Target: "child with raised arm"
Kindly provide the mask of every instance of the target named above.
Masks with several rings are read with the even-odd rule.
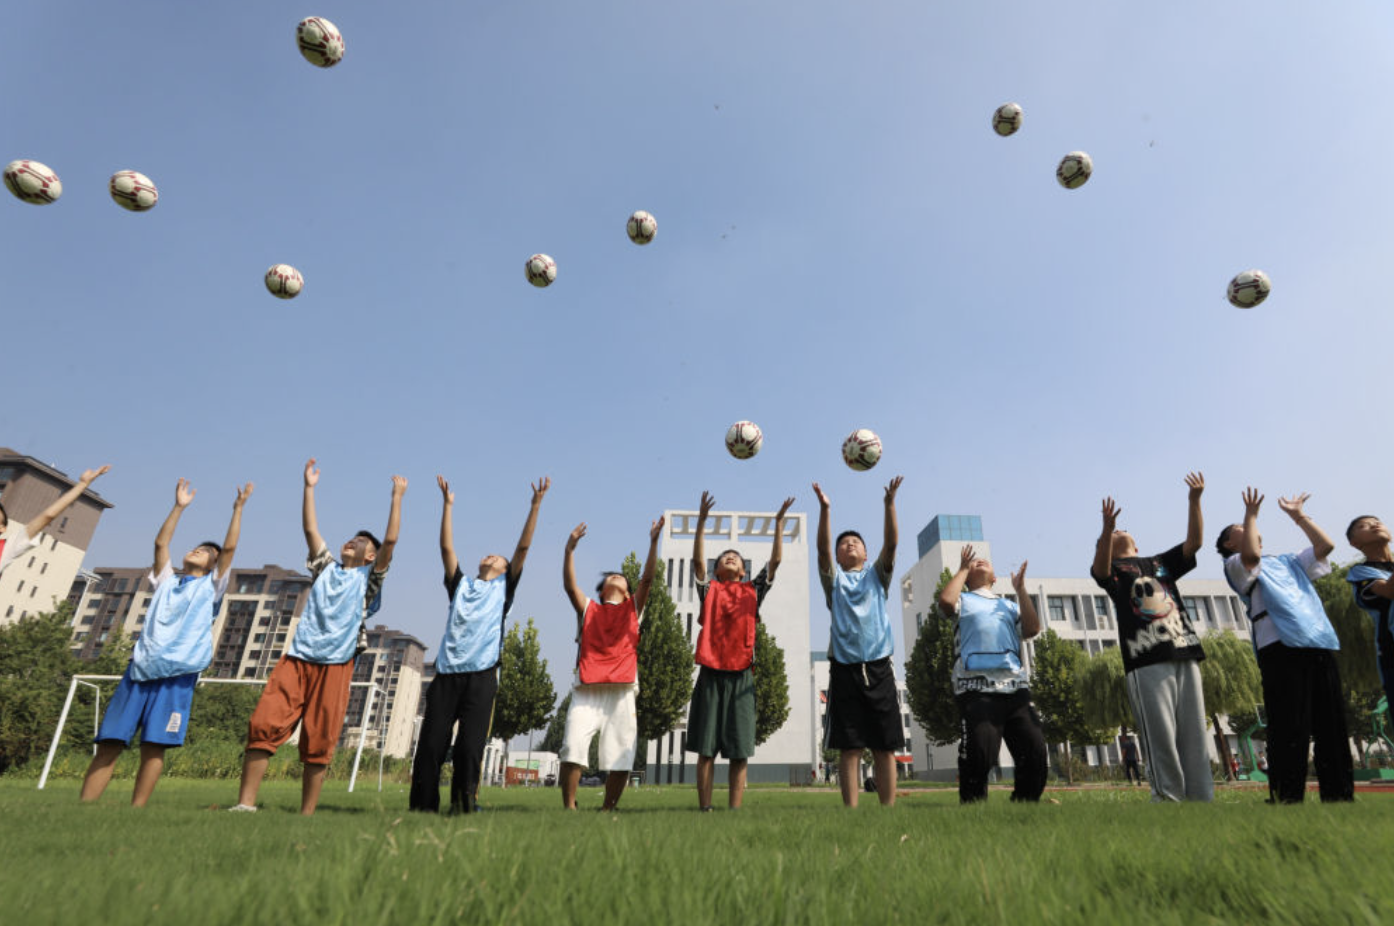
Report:
[[[1267,713],[1271,795],[1280,803],[1301,803],[1305,797],[1309,747],[1313,744],[1321,801],[1348,801],[1353,799],[1353,766],[1348,740],[1344,698],[1335,654],[1341,646],[1312,581],[1332,572],[1327,558],[1335,547],[1327,534],[1302,510],[1309,494],[1279,499],[1279,505],[1305,534],[1311,545],[1298,554],[1264,555],[1256,520],[1264,496],[1250,486],[1242,495],[1245,509],[1243,523],[1225,526],[1215,545],[1224,562],[1226,580],[1248,609]]]
[[[37,545],[40,533],[56,518],[79,499],[90,487],[93,481],[110,470],[110,465],[103,465],[97,469],[84,471],[76,484],[26,524],[11,521],[4,507],[0,505],[0,573],[21,555]]]
[[[534,532],[541,503],[551,483],[545,476],[532,486],[532,502],[511,561],[498,554],[486,555],[479,563],[476,577],[465,576],[456,556],[453,540],[453,509],[455,497],[443,476],[437,476],[443,499],[440,542],[446,589],[450,602],[445,630],[436,659],[437,674],[426,692],[426,705],[413,768],[409,808],[413,810],[439,812],[440,767],[451,747],[452,728],[458,723],[453,756],[450,810],[456,813],[472,813],[480,784],[482,759],[490,729],[497,691],[505,620],[513,601]]]
[[[1047,751],[1041,720],[1030,698],[1030,676],[1022,656],[1022,641],[1038,635],[1042,624],[1024,582],[1027,562],[1010,578],[1018,600],[1014,602],[991,591],[996,578],[990,561],[975,556],[972,546],[963,546],[960,567],[942,591],[938,602],[941,613],[955,620],[955,660],[952,672],[955,698],[960,710],[959,789],[961,804],[987,799],[988,774],[996,764],[1004,737],[1015,766],[1013,801],[1039,801],[1047,778]]]
[[[314,491],[321,475],[313,458],[305,465],[301,523],[308,548],[307,567],[314,581],[292,642],[272,671],[250,720],[238,801],[231,811],[255,812],[257,795],[271,755],[302,725],[298,747],[303,767],[301,815],[313,815],[345,719],[360,631],[369,616],[378,610],[382,586],[399,536],[401,503],[408,481],[394,474],[388,526],[381,542],[368,530],[361,530],[341,546],[341,562],[335,561],[318,529]]]
[[[1355,601],[1374,621],[1377,663],[1388,703],[1394,706],[1394,577],[1394,553],[1391,549],[1391,531],[1379,518],[1371,515],[1363,515],[1352,520],[1346,531],[1347,540],[1364,556],[1365,562],[1351,566],[1346,578],[1354,587]]]
[[[1141,556],[1131,534],[1115,529],[1120,510],[1111,497],[1102,501],[1103,524],[1090,574],[1110,596],[1118,616],[1119,643],[1125,670],[1125,684],[1141,744],[1147,758],[1153,801],[1212,800],[1214,784],[1209,759],[1202,685],[1198,662],[1205,658],[1201,643],[1182,604],[1176,581],[1196,566],[1195,554],[1202,544],[1203,526],[1200,501],[1204,486],[1203,474],[1193,472],[1185,477],[1188,493],[1188,529],[1184,542],[1154,556]]]
[[[563,575],[564,587],[577,616],[578,657],[571,705],[566,718],[560,778],[564,808],[576,810],[576,794],[592,740],[599,734],[599,766],[607,772],[603,810],[614,810],[626,786],[637,746],[637,651],[642,617],[656,567],[656,550],[665,520],[661,517],[651,525],[649,548],[637,590],[632,591],[623,572],[605,572],[595,590],[600,600],[591,600],[581,591],[575,576],[574,550],[586,531],[585,523],[578,525],[570,534],[565,547]]]
[[[759,608],[774,579],[782,557],[782,535],[786,514],[795,499],[787,498],[776,514],[773,545],[767,565],[752,580],[746,581],[744,560],[736,550],[725,550],[716,557],[713,580],[708,580],[704,550],[704,527],[715,502],[709,492],[702,492],[691,565],[700,603],[699,634],[694,661],[700,666],[691,701],[688,724],[687,751],[698,753],[697,784],[700,811],[711,811],[716,755],[729,759],[729,808],[740,808],[746,783],[748,760],[755,750],[756,700],[752,668]]]
[[[844,806],[857,807],[860,762],[863,749],[871,748],[874,759],[874,778],[881,805],[893,806],[896,795],[895,753],[904,748],[904,735],[892,661],[893,639],[886,600],[892,578],[898,531],[894,499],[904,477],[896,475],[884,490],[883,546],[871,569],[867,568],[868,555],[864,540],[858,532],[849,529],[838,535],[835,545],[830,538],[830,501],[816,482],[812,485],[820,506],[817,537],[819,576],[831,616],[829,655],[830,668],[826,748],[840,749],[839,780]]]
[[[197,494],[186,479],[177,480],[175,504],[157,534],[154,545],[154,563],[149,579],[154,587],[143,630],[136,643],[129,664],[107,708],[96,736],[97,751],[83,780],[81,801],[96,801],[110,782],[115,762],[137,731],[141,731],[140,760],[131,805],[145,807],[163,770],[165,749],[184,745],[194,690],[201,672],[211,664],[213,653],[212,626],[226,590],[239,537],[243,506],[254,488],[250,482],[237,491],[232,516],[222,545],[206,540],[184,555],[180,573],[175,572],[168,549],[183,512]]]

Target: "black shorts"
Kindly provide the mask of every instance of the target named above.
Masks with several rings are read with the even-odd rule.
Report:
[[[830,659],[830,672],[825,747],[835,749],[902,750],[905,744],[892,661],[890,656],[869,663],[843,664]]]

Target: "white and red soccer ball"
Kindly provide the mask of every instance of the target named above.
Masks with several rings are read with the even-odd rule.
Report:
[[[847,437],[842,446],[842,456],[845,463],[855,471],[865,471],[875,467],[882,454],[882,444],[880,438],[871,430],[862,428],[855,431]]]
[[[153,182],[146,175],[130,170],[121,170],[113,174],[109,183],[109,191],[112,198],[122,208],[135,212],[144,212],[153,208],[158,203],[159,193]]]
[[[297,24],[296,31],[297,45],[302,56],[311,63],[322,68],[328,68],[337,64],[342,60],[345,50],[345,44],[342,35],[333,23],[321,17],[308,17]]]
[[[647,245],[654,239],[657,229],[656,219],[647,211],[640,210],[633,213],[627,221],[626,230],[628,236],[633,243],[640,245]]]
[[[291,299],[297,296],[303,289],[304,281],[300,272],[294,267],[284,264],[273,265],[265,274],[265,286],[271,294],[282,299]]]
[[[725,439],[725,447],[732,457],[743,460],[751,458],[758,454],[763,444],[763,434],[758,425],[750,421],[736,421],[728,430]]]
[[[1065,155],[1057,167],[1056,178],[1061,185],[1068,189],[1076,189],[1084,185],[1089,179],[1092,174],[1092,160],[1088,154],[1082,151],[1072,151]]]
[[[557,267],[555,261],[548,255],[539,253],[531,256],[525,264],[525,275],[529,283],[538,288],[545,288],[555,281],[557,276]]]
[[[57,175],[49,168],[40,162],[29,160],[15,160],[6,165],[3,172],[3,183],[16,197],[25,202],[40,205],[56,202],[62,194],[62,184]]]
[[[992,120],[992,127],[997,134],[1004,137],[1012,135],[1020,129],[1023,119],[1023,111],[1020,105],[1014,102],[1004,104],[998,107],[994,112]]]
[[[1236,307],[1243,309],[1253,308],[1263,302],[1268,296],[1271,290],[1271,281],[1263,270],[1251,269],[1236,275],[1229,283],[1227,289],[1227,297],[1230,303]]]

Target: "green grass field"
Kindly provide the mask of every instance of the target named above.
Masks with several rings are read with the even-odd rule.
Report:
[[[485,813],[464,818],[407,814],[405,786],[392,783],[379,795],[372,779],[349,795],[343,782],[329,782],[319,814],[302,820],[294,784],[269,782],[257,815],[228,814],[236,783],[165,779],[144,812],[128,807],[130,781],[115,781],[99,805],[79,806],[76,781],[57,780],[40,793],[31,781],[0,779],[0,832],[6,852],[0,875],[6,923],[546,923],[550,924],[777,923],[1207,923],[1394,923],[1394,794],[1361,794],[1353,806],[1267,807],[1258,791],[1222,790],[1212,806],[1154,806],[1140,790],[1048,791],[1060,803],[1017,807],[996,790],[987,805],[959,808],[953,790],[915,790],[889,812],[865,801],[858,811],[845,811],[834,792],[752,789],[742,810],[697,814],[691,787],[649,787],[629,790],[617,814],[599,814],[600,789],[582,789],[581,812],[564,813],[556,789],[484,790]]]

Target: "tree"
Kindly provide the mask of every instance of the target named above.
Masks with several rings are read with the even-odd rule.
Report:
[[[772,635],[768,633],[763,623],[758,623],[756,627],[756,639],[752,666],[756,703],[756,716],[755,739],[757,746],[765,742],[782,727],[789,715],[790,709],[788,682],[784,652]]]
[[[58,720],[73,675],[82,664],[71,653],[71,608],[65,603],[55,611],[37,614],[0,628],[0,772],[25,763],[33,756],[43,754]]]
[[[1091,726],[1111,729],[1122,727],[1125,731],[1131,726],[1135,726],[1126,689],[1126,680],[1121,651],[1118,647],[1105,647],[1101,652],[1088,659],[1081,679],[1079,692],[1085,719]]]
[[[533,619],[529,618],[522,632],[516,620],[509,629],[503,642],[499,690],[495,702],[492,734],[507,743],[515,737],[540,728],[547,723],[556,700],[554,687],[547,669],[547,661],[541,658],[538,634]]]
[[[1216,739],[1217,747],[1227,778],[1233,778],[1232,754],[1220,724],[1219,715],[1248,710],[1262,698],[1261,678],[1251,645],[1237,637],[1232,631],[1209,631],[1202,640],[1206,658],[1200,664],[1205,704]]]
[[[953,620],[942,615],[938,607],[939,595],[952,576],[947,567],[941,574],[905,666],[906,688],[912,715],[925,732],[929,743],[940,746],[956,743],[960,737],[960,713],[953,694],[952,671],[955,661],[955,646]]]
[[[1347,693],[1376,691],[1381,687],[1375,654],[1374,627],[1371,619],[1355,602],[1352,587],[1347,580],[1349,565],[1336,565],[1330,574],[1315,580],[1314,585],[1341,644],[1336,659],[1343,687]]]
[[[572,700],[572,695],[569,691],[562,700],[548,725],[543,739],[537,748],[541,751],[560,754],[564,743],[564,738],[566,721]]]
[[[205,684],[196,688],[194,703],[188,723],[187,740],[192,743],[219,742],[241,745],[245,742],[249,719],[262,693],[261,687],[236,684]]]
[[[1086,722],[1080,691],[1080,685],[1089,659],[1079,646],[1058,636],[1049,628],[1036,642],[1031,681],[1032,696],[1041,715],[1046,740],[1064,745],[1066,778],[1072,782],[1070,767],[1070,744],[1092,745],[1106,743],[1111,737],[1111,731]]]
[[[638,653],[639,688],[636,703],[640,742],[659,740],[673,730],[684,719],[693,684],[694,653],[688,642],[666,584],[664,564],[658,563],[642,620]],[[640,574],[640,560],[632,551],[624,561],[622,569],[632,588],[637,588]]]

